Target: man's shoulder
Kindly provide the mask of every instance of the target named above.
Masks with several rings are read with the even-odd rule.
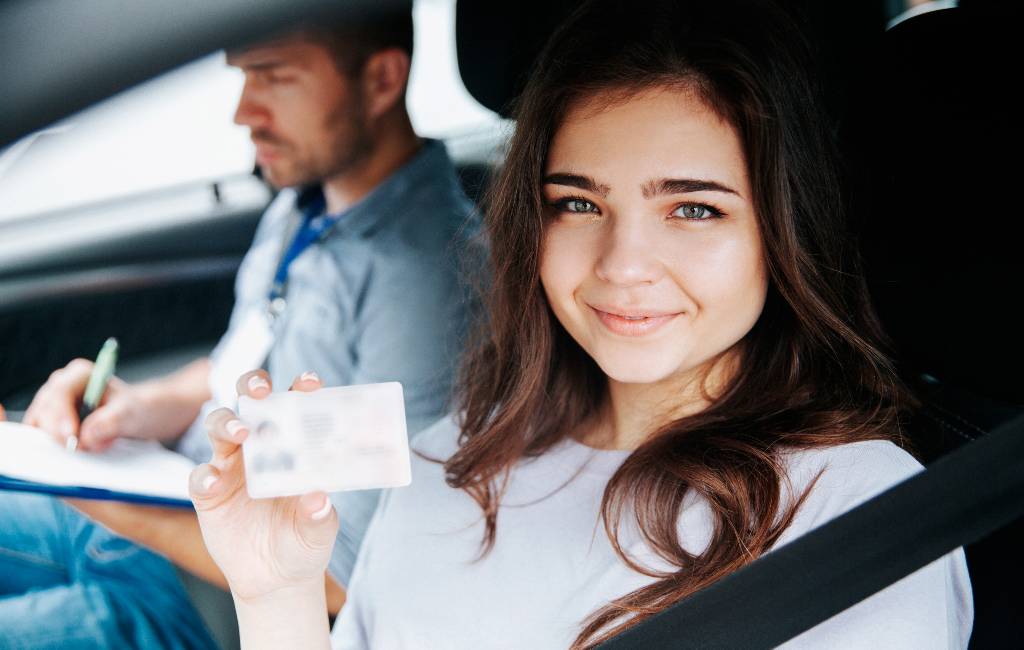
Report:
[[[382,229],[381,243],[394,243],[441,246],[455,239],[463,239],[475,235],[479,230],[479,221],[475,207],[466,196],[454,174],[442,169],[437,171],[436,177],[422,178],[423,183],[412,187],[394,202],[392,211]]]
[[[401,189],[388,200],[392,213],[385,223],[390,224],[392,231],[419,230],[443,231],[449,234],[463,228],[474,214],[476,208],[466,195],[460,183],[455,164],[449,156],[442,141],[427,139],[415,160],[402,172],[404,177],[396,187]]]
[[[449,275],[449,264],[438,264],[439,259],[457,263],[452,268],[463,266],[462,260],[476,250],[474,243],[479,237],[480,231],[479,219],[474,208],[458,187],[445,189],[431,187],[411,190],[385,208],[389,212],[376,227],[354,242],[350,239],[339,238],[328,246],[346,249],[356,243],[370,253],[376,262],[391,261],[386,265],[406,274],[410,268],[420,269],[423,273]]]

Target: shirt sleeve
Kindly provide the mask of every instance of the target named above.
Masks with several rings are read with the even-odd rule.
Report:
[[[411,247],[375,254],[359,310],[353,337],[351,374],[345,383],[358,384],[397,381],[402,384],[408,431],[410,437],[437,421],[448,411],[454,375],[469,317],[468,297],[458,275],[458,267],[449,259],[438,259],[434,253]],[[367,526],[375,510],[379,490],[333,493],[331,497],[345,525],[340,530],[329,568],[331,575],[343,585],[348,584]]]
[[[409,435],[413,435],[441,418],[449,409],[453,380],[470,316],[467,297],[455,263],[450,259],[441,259],[438,251],[411,248],[376,255],[360,309],[353,347],[355,355],[352,382],[356,384],[395,381],[402,382]]]
[[[967,647],[973,620],[973,602],[963,549],[958,549],[789,641],[781,647],[790,650],[818,648],[845,649],[877,648],[934,649]],[[871,441],[838,447],[826,454],[825,463],[799,462],[789,471],[794,485],[807,485],[821,471],[821,476],[778,545],[782,545],[840,515],[920,471],[922,466],[908,454],[889,442]],[[842,562],[842,549],[837,549],[836,562]]]

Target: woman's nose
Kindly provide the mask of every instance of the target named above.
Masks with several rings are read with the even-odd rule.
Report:
[[[656,283],[663,276],[663,267],[657,256],[658,245],[657,234],[643,219],[633,218],[611,218],[602,240],[601,249],[595,265],[595,272],[599,279],[608,283],[621,286],[630,286]]]

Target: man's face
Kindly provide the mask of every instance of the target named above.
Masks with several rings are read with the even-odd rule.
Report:
[[[364,161],[374,146],[366,122],[363,97],[358,79],[347,77],[339,71],[331,54],[325,47],[297,37],[253,47],[228,56],[228,63],[244,71],[245,82],[234,119],[235,123],[249,127],[256,150],[256,160],[267,180],[276,187],[283,187],[318,183],[349,171]]]

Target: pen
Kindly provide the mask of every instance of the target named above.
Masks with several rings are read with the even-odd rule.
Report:
[[[79,423],[86,418],[98,405],[114,372],[118,354],[118,344],[116,339],[112,337],[106,340],[97,356],[84,393],[82,404],[79,410]],[[78,446],[78,439],[77,435],[70,435],[66,442],[66,448],[70,451],[75,451]]]

